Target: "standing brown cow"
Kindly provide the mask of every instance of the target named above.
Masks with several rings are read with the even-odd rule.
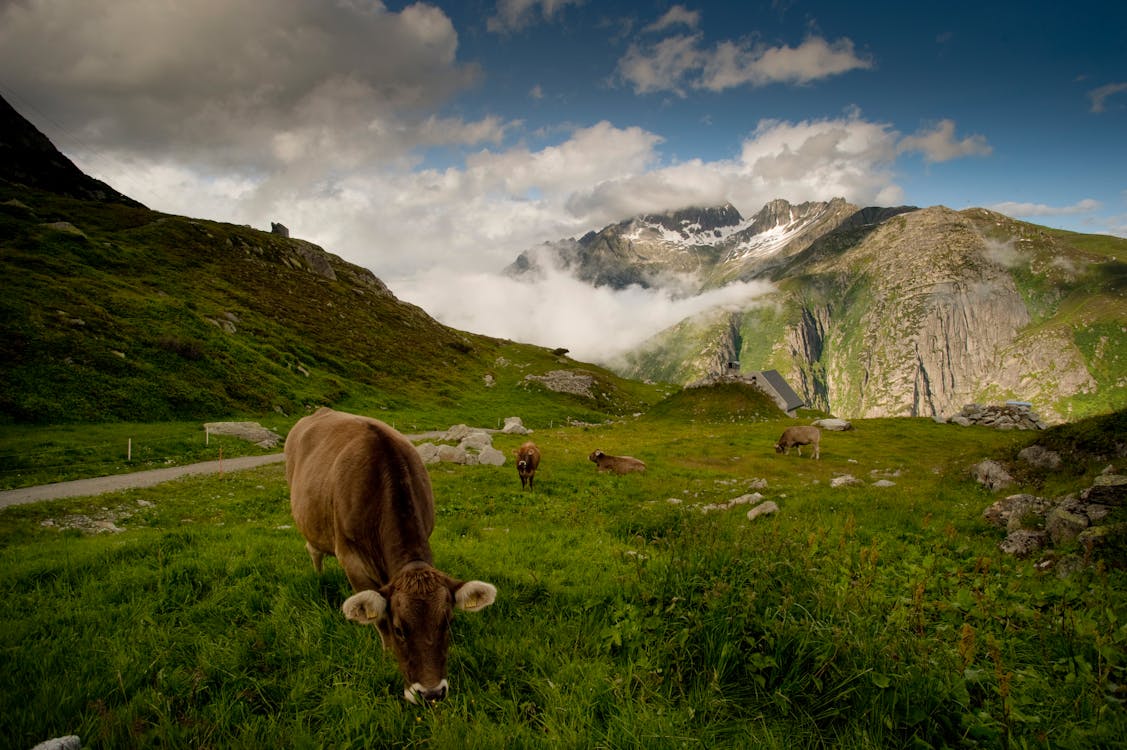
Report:
[[[529,490],[533,490],[533,480],[541,458],[540,452],[537,446],[533,442],[529,441],[521,445],[515,452],[517,463],[517,469],[522,485],[522,489],[527,485]]]
[[[775,446],[776,453],[789,453],[790,447],[795,447],[799,456],[801,456],[801,445],[813,445],[813,459],[820,459],[820,442],[821,432],[817,427],[809,426],[793,426],[785,429]]]
[[[447,692],[446,666],[452,610],[478,611],[495,602],[496,587],[481,581],[461,582],[434,568],[428,540],[435,523],[434,503],[429,476],[414,446],[393,428],[377,420],[323,408],[296,423],[285,441],[286,474],[290,489],[292,514],[317,572],[321,572],[324,555],[337,557],[355,593],[341,607],[349,620],[377,626],[384,648],[393,651],[405,683],[404,697],[411,702],[440,700]]]

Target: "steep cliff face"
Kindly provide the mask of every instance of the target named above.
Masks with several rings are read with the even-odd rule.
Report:
[[[825,365],[826,402],[835,412],[860,417],[887,416],[929,416],[954,413],[964,404],[981,399],[1002,398],[1037,399],[1044,413],[1058,417],[1049,394],[1082,390],[1094,385],[1075,346],[1058,335],[1029,335],[1032,316],[1010,270],[991,258],[991,244],[969,216],[937,206],[902,216],[884,224],[850,252],[809,270],[836,273],[856,268],[850,310],[828,321],[826,343],[821,355],[809,348],[795,351],[796,370],[820,360]],[[805,330],[810,326],[802,321],[794,329]]]
[[[831,411],[824,367],[822,363],[828,329],[832,322],[830,305],[802,306],[798,322],[786,328],[783,346],[789,356],[792,386],[798,393],[802,394],[808,406],[825,411]]]

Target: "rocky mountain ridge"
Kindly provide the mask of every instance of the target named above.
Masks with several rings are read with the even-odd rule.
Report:
[[[596,286],[660,286],[687,294],[739,280],[772,280],[776,290],[738,310],[713,310],[669,328],[614,365],[624,376],[686,383],[726,370],[736,360],[747,370],[778,369],[810,406],[851,418],[950,415],[972,401],[1032,400],[1049,422],[1093,413],[1127,403],[1127,301],[1124,296],[1127,240],[1050,230],[982,209],[955,211],[945,207],[858,207],[838,199],[794,205],[777,199],[746,220],[731,205],[640,216],[572,240],[546,244],[522,256],[507,270],[518,277],[551,263]]]

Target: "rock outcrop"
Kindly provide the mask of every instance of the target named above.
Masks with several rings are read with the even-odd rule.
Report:
[[[1027,557],[1043,551],[1054,551],[1074,543],[1078,544],[1086,558],[1099,555],[1113,544],[1122,544],[1127,535],[1127,524],[1108,521],[1116,510],[1122,509],[1127,502],[1127,476],[1113,473],[1097,476],[1092,485],[1079,493],[1053,499],[1044,498],[1027,493],[1011,495],[995,502],[984,510],[983,518],[993,526],[1006,532],[1006,537],[998,545],[1002,551],[1017,557]],[[1046,557],[1039,567],[1046,568],[1058,564],[1059,557]]]
[[[967,404],[958,413],[948,418],[935,417],[935,421],[955,424],[965,427],[975,425],[990,427],[1002,430],[1044,430],[1046,425],[1028,403],[1010,403],[1003,405],[984,406],[979,404]]]

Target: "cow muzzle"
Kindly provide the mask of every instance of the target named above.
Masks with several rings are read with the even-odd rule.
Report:
[[[448,692],[448,681],[444,678],[434,688],[426,688],[417,682],[404,689],[404,697],[408,702],[418,705],[421,697],[422,702],[433,703],[445,698]]]

